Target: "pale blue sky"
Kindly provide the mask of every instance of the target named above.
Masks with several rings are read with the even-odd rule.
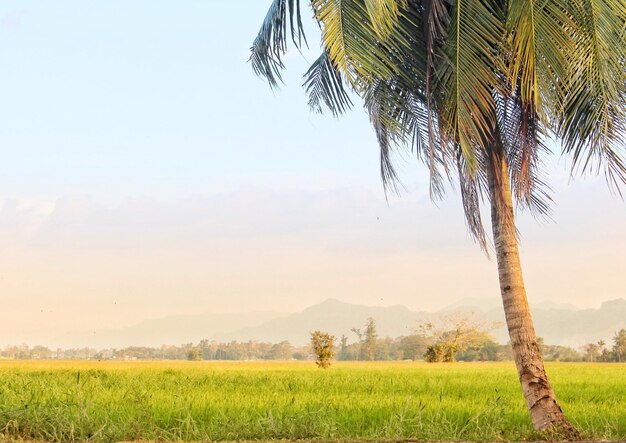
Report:
[[[302,55],[292,51],[287,60],[286,87],[275,93],[254,75],[247,61],[249,48],[270,1],[132,0],[0,0],[0,293],[4,316],[0,329],[4,342],[47,340],[66,331],[125,326],[145,318],[198,311],[297,310],[330,297],[363,304],[404,304],[414,309],[437,309],[465,297],[498,297],[495,264],[484,257],[465,231],[458,195],[452,191],[438,209],[428,201],[424,171],[405,157],[401,170],[408,191],[386,204],[380,182],[376,141],[361,107],[339,120],[309,112],[300,78],[317,53],[317,34],[310,33],[311,50]],[[626,214],[624,202],[610,197],[601,177],[568,183],[567,162],[550,160],[549,174],[557,203],[552,222],[536,222],[526,215],[519,217],[525,273],[531,301],[549,300],[591,307],[607,299],[626,296],[623,280]]]
[[[300,84],[307,63],[297,52],[289,59],[288,87],[275,94],[253,75],[247,62],[248,50],[268,6],[262,1],[221,2],[215,1],[54,1],[3,0],[0,6],[0,95],[0,143],[8,153],[0,167],[1,193],[53,197],[78,190],[99,195],[202,193],[215,190],[215,186],[276,181],[278,176],[317,188],[318,177],[341,183],[370,183],[376,179],[375,145],[364,114],[357,112],[339,122],[309,114]],[[318,38],[313,34],[309,61],[314,59]]]

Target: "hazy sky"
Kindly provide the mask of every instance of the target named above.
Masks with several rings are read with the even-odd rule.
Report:
[[[433,310],[467,297],[497,297],[496,264],[484,256],[465,231],[458,194],[452,190],[438,208],[429,202],[425,173],[408,155],[400,160],[406,192],[386,202],[379,178],[377,145],[361,107],[339,120],[309,112],[300,77],[317,54],[316,33],[310,34],[311,50],[288,56],[287,86],[275,93],[253,74],[247,61],[249,49],[270,1],[147,0],[71,1],[1,0],[0,5],[0,295],[3,319],[0,325],[2,343],[38,340],[72,330],[118,327],[169,314],[254,310],[295,311],[330,297],[373,305],[404,304],[414,309]],[[569,181],[567,161],[554,157],[547,165],[556,203],[551,221],[536,221],[526,215],[520,215],[523,259],[530,301],[550,300],[592,308],[604,300],[626,296],[624,249],[626,245],[626,204],[610,196],[601,176]]]

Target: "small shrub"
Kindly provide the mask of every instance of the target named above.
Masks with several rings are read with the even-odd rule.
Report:
[[[335,340],[334,336],[324,332],[318,331],[311,332],[311,345],[316,358],[315,362],[319,368],[324,369],[330,367],[333,358],[335,354],[334,348]]]

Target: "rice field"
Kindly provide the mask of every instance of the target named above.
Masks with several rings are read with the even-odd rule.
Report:
[[[354,440],[391,440],[466,441],[529,440],[542,438],[532,430],[512,363],[475,363],[433,364],[406,362],[372,363],[335,363],[330,370],[318,370],[312,362],[117,362],[0,361],[0,434],[9,439],[28,439],[62,442],[84,441],[109,442],[124,440],[189,441],[275,440],[281,439]],[[626,440],[626,364],[555,363],[548,365],[548,371],[564,411],[587,439]]]

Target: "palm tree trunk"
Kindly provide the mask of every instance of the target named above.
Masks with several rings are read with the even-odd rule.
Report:
[[[577,437],[577,432],[567,420],[558,404],[546,374],[540,349],[538,345],[525,290],[519,256],[508,166],[502,148],[495,142],[488,151],[487,174],[491,205],[491,212],[493,236],[496,252],[501,293],[513,353],[522,389],[534,427],[537,431],[554,431],[568,438]]]

